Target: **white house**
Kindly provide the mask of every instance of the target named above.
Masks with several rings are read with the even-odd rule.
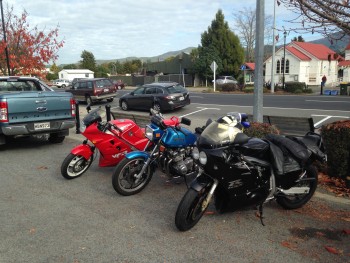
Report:
[[[285,82],[293,81],[304,82],[308,85],[313,86],[320,86],[324,75],[327,79],[326,86],[331,87],[335,87],[338,83],[338,60],[342,59],[338,54],[326,46],[321,44],[317,44],[304,42],[298,42],[294,41],[285,46],[285,51],[283,47],[276,51],[275,55],[274,72],[275,73],[271,74],[272,61],[272,57],[269,57],[265,62],[265,82],[270,82],[272,74],[275,83],[283,83],[283,71],[285,78]],[[284,67],[284,56],[285,58],[285,70]]]
[[[75,78],[94,78],[94,72],[90,70],[86,69],[62,69],[58,74],[59,79],[66,79],[70,81],[71,81]]]
[[[350,42],[347,47],[345,49],[345,59],[340,61],[338,65],[339,71],[339,76],[340,82],[345,82],[350,83]]]

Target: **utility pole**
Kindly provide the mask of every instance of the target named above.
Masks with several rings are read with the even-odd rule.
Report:
[[[275,20],[276,14],[276,0],[274,0],[274,4],[273,21],[273,45],[272,56],[271,73],[271,82],[270,80],[271,86],[271,93],[274,93],[274,89],[275,83],[274,79],[275,69],[275,52],[276,38],[275,34],[276,24],[276,18]]]
[[[255,77],[254,84],[254,98],[253,119],[256,122],[263,122],[263,66],[264,44],[264,18],[265,0],[256,0],[256,32],[255,55],[255,68],[254,73]]]

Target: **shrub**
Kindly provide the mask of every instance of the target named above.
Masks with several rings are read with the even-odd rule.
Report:
[[[313,90],[310,88],[306,88],[304,91],[304,93],[309,93],[309,94],[313,93]]]
[[[332,177],[338,177],[346,180],[346,177],[350,177],[350,120],[342,120],[325,125],[321,128],[321,132],[325,147],[327,156],[328,175]]]
[[[227,92],[235,91],[239,90],[239,88],[237,84],[233,83],[225,83],[221,85],[218,85],[218,91],[222,91]]]
[[[264,138],[267,134],[280,134],[280,132],[276,126],[275,125],[271,125],[267,123],[250,122],[251,126],[248,128],[244,130],[244,133],[250,137]]]
[[[298,93],[295,91],[299,90],[304,91],[307,87],[305,82],[286,82],[285,85],[285,91],[287,92],[294,93]]]

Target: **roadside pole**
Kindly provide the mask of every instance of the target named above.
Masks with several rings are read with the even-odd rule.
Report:
[[[263,66],[264,44],[264,16],[265,0],[256,0],[256,37],[255,54],[256,64],[254,73],[255,77],[254,84],[254,98],[253,117],[254,122],[263,122]]]
[[[213,61],[210,66],[211,70],[212,70],[214,75],[214,79],[213,81],[214,93],[216,90],[216,71],[217,65],[215,61]]]

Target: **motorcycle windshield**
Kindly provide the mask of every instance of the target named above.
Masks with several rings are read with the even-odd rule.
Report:
[[[216,121],[214,121],[207,126],[204,130],[200,136],[198,140],[198,146],[205,148],[216,148],[226,146],[230,144],[235,143],[235,139],[238,133],[242,133],[242,126],[240,122],[237,117],[229,118],[225,118],[228,116],[225,116]]]
[[[84,117],[82,121],[85,126],[88,126],[97,121],[102,121],[101,114],[102,110],[99,108],[92,110]]]

